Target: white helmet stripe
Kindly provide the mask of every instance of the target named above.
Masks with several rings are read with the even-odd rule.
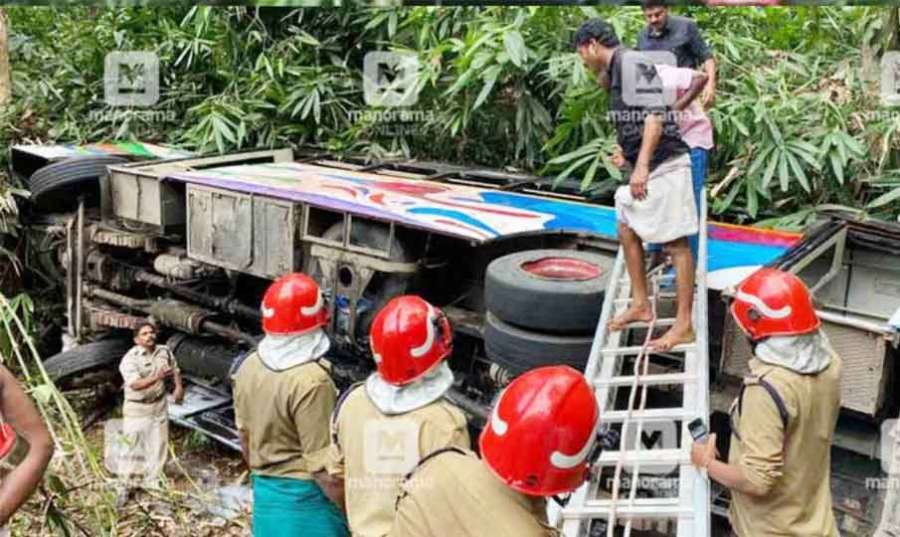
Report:
[[[502,392],[494,407],[491,417],[491,426],[495,433],[499,436],[505,435],[508,429],[508,423],[501,419],[499,415],[499,408],[504,392]]]
[[[792,312],[792,308],[788,305],[776,310],[772,309],[767,305],[757,296],[746,293],[742,291],[738,291],[735,298],[751,305],[766,317],[774,319],[782,319],[790,316]]]
[[[591,433],[581,450],[573,455],[567,455],[559,451],[555,451],[551,454],[550,459],[551,464],[556,467],[562,469],[571,469],[583,462],[590,452],[595,440],[597,429],[599,425],[599,419],[596,421]]]
[[[435,342],[435,328],[434,324],[435,316],[433,307],[429,305],[426,326],[426,340],[422,345],[411,349],[410,353],[413,358],[420,358],[424,356],[429,352],[430,352]]]
[[[308,317],[313,316],[319,313],[324,306],[324,300],[321,291],[318,291],[317,295],[317,299],[316,303],[312,306],[308,307],[301,307],[300,311],[303,316]]]
[[[264,305],[260,308],[262,309],[262,313],[264,318],[271,318],[275,316],[275,309],[273,308],[269,308]]]

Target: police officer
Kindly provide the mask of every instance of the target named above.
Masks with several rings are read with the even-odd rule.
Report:
[[[442,451],[425,458],[403,483],[391,537],[549,537],[557,532],[546,523],[546,497],[571,492],[583,482],[587,472],[588,458],[595,440],[599,417],[593,392],[582,375],[568,366],[551,366],[532,370],[515,379],[502,393],[493,407],[490,421],[480,436],[481,459],[470,452],[456,449]]]
[[[323,468],[329,442],[329,418],[334,408],[337,392],[331,376],[319,359],[328,351],[330,343],[322,327],[328,323],[328,312],[318,285],[305,274],[294,273],[280,277],[267,289],[262,302],[263,328],[266,335],[257,348],[240,366],[233,380],[234,408],[244,457],[250,467],[253,487],[253,535],[257,537],[341,537],[347,535],[346,524],[340,511],[325,495],[312,476]]]
[[[353,535],[359,537],[381,537],[388,534],[394,520],[395,502],[402,476],[430,453],[450,447],[468,450],[471,446],[464,413],[443,398],[455,379],[445,360],[452,352],[452,331],[448,319],[440,310],[418,296],[402,296],[393,299],[378,312],[370,328],[370,345],[377,368],[364,383],[348,390],[338,404],[333,417],[333,453],[336,459],[331,473],[343,478],[349,526]]]
[[[830,449],[840,406],[840,361],[823,333],[809,293],[801,280],[790,273],[764,267],[738,285],[730,311],[752,344],[754,357],[749,363],[751,374],[731,408],[732,440],[727,464],[716,459],[714,434],[704,443],[694,443],[691,459],[696,466],[707,468],[709,477],[732,490],[731,520],[734,531],[740,537],[779,535],[830,537],[838,535],[832,509],[830,485]]]
[[[124,395],[122,428],[127,441],[122,454],[126,456],[120,477],[127,481],[120,483],[116,503],[121,506],[128,499],[130,479],[142,476],[142,487],[149,489],[157,488],[163,473],[168,451],[168,408],[166,378],[172,378],[174,382],[173,398],[175,403],[180,404],[185,394],[182,378],[175,359],[168,347],[156,343],[157,329],[150,321],[142,321],[134,329],[134,346],[123,357],[118,368],[124,381]]]

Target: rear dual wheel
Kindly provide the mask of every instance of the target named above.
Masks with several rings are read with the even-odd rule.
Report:
[[[611,257],[587,252],[568,250],[531,250],[512,254],[496,259],[488,266],[485,278],[485,301],[487,312],[485,323],[485,350],[489,358],[516,374],[545,365],[566,364],[582,371],[587,362],[602,307],[604,293],[613,261]]]

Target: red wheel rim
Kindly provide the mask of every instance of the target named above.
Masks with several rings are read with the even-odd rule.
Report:
[[[562,281],[584,281],[599,277],[602,273],[601,268],[594,264],[579,259],[562,257],[548,257],[520,264],[522,270],[536,277],[544,279]]]

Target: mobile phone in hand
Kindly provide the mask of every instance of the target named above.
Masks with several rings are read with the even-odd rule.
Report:
[[[708,430],[702,418],[696,418],[688,424],[688,428],[693,439],[698,442],[705,442],[708,437]]]

